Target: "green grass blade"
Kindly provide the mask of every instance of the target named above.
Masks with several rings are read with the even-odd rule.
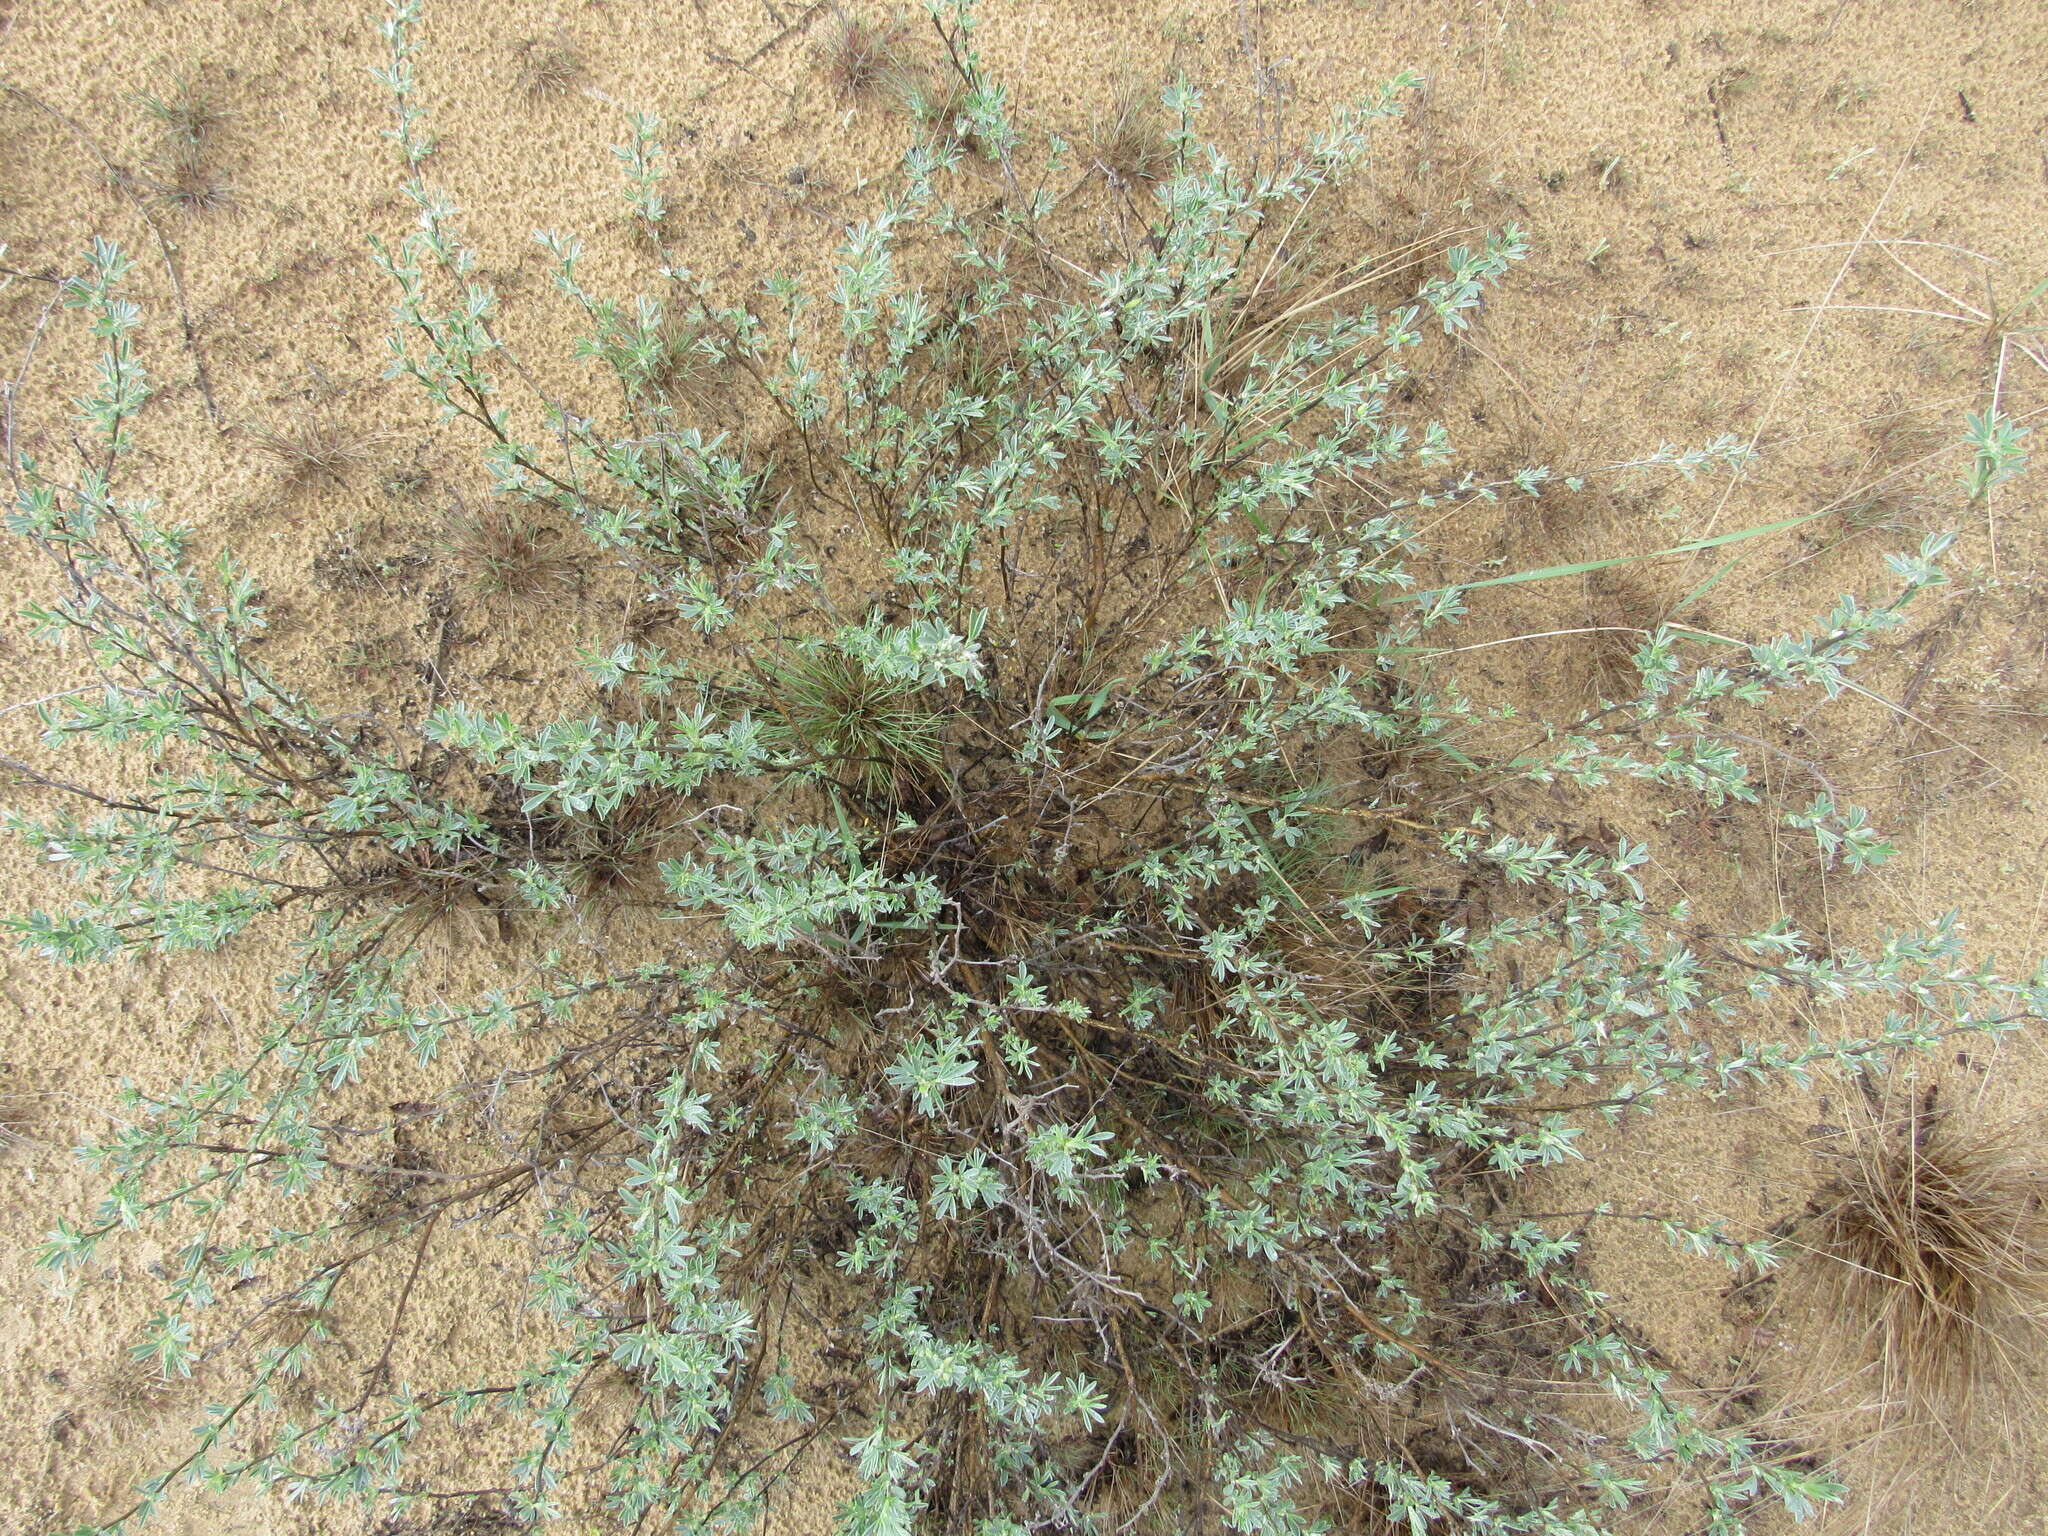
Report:
[[[1636,555],[1628,555],[1542,567],[1468,583],[1404,593],[1386,600],[1393,602],[1420,602],[1452,591],[1463,592],[1488,587],[1555,579],[1604,569],[1699,552],[1785,531],[1831,514],[1831,508]],[[1687,601],[1700,594],[1696,591]]]

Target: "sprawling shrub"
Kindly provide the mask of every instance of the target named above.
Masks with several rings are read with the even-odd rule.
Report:
[[[1534,1219],[1517,1191],[1596,1119],[2019,1022],[2048,998],[1962,961],[1952,926],[1850,952],[1786,929],[1726,933],[1649,889],[1643,843],[1562,843],[1509,822],[1516,784],[1596,787],[1626,778],[1678,805],[1754,798],[1727,726],[1781,689],[1826,688],[1937,574],[1938,543],[1896,563],[1902,590],[1877,608],[1847,601],[1815,632],[1742,648],[1664,629],[1644,638],[1634,695],[1507,737],[1427,663],[1423,638],[1465,611],[1466,592],[1418,584],[1418,511],[1539,491],[1550,472],[1460,477],[1445,432],[1403,407],[1403,384],[1523,251],[1512,228],[1433,255],[1421,282],[1318,244],[1319,215],[1409,81],[1342,112],[1291,160],[1251,174],[1197,135],[1192,91],[1167,92],[1156,180],[1076,178],[1059,142],[1029,143],[977,59],[965,10],[937,16],[957,83],[820,293],[791,277],[723,302],[665,247],[659,124],[641,117],[621,154],[659,282],[628,301],[591,291],[576,240],[545,236],[561,297],[584,316],[588,392],[548,393],[499,336],[497,303],[434,187],[413,74],[414,0],[386,25],[414,231],[378,255],[397,290],[392,359],[481,450],[496,504],[575,526],[637,585],[642,637],[586,658],[607,707],[578,716],[532,699],[522,720],[446,696],[422,726],[325,714],[251,658],[264,608],[248,576],[202,572],[139,488],[127,427],[148,396],[118,250],[98,245],[64,294],[105,340],[88,449],[72,468],[17,461],[13,527],[58,573],[38,628],[89,644],[103,686],[43,706],[48,748],[119,748],[132,770],[102,789],[33,763],[17,772],[87,808],[19,825],[85,886],[73,907],[12,920],[24,943],[66,964],[217,947],[261,927],[294,946],[263,1035],[201,1080],[133,1089],[118,1133],[86,1150],[110,1184],[99,1211],[58,1225],[46,1261],[72,1271],[137,1227],[161,1234],[165,1296],[137,1351],[161,1371],[223,1378],[191,1456],[101,1529],[125,1529],[177,1476],[407,1511],[467,1494],[533,1523],[607,1504],[619,1530],[743,1531],[795,1473],[852,1481],[835,1528],[849,1534],[1133,1530],[1587,1532],[1646,1492],[1687,1484],[1718,1531],[1759,1498],[1803,1513],[1835,1493],[1827,1478],[1685,1390],[1578,1271],[1579,1227]],[[515,1270],[529,1318],[486,1377],[455,1380],[411,1320],[449,1263],[479,1271],[478,1248]],[[457,999],[408,967],[423,932],[462,908],[498,915],[501,986]],[[1858,813],[1819,802],[1800,824],[1859,863],[1884,852]],[[572,944],[623,886],[668,921]],[[1768,1247],[1669,1222],[1674,1241],[1740,1266],[1771,1262]],[[1648,454],[1634,472],[1686,474],[1742,457],[1727,444]]]

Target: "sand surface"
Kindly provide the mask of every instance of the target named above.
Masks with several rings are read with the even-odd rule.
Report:
[[[1534,245],[1430,400],[1476,468],[1601,465],[1732,432],[1763,454],[1739,485],[1612,482],[1439,530],[1447,576],[1640,552],[1834,505],[1840,514],[1739,548],[1741,562],[1687,612],[1693,624],[1751,639],[1792,627],[1843,591],[1879,589],[1883,554],[1962,521],[1955,574],[1862,674],[1873,696],[1791,710],[1759,763],[1774,811],[1811,795],[1810,761],[1878,817],[1900,854],[1873,877],[1823,877],[1767,814],[1689,818],[1658,830],[1659,876],[1747,922],[1787,913],[1810,931],[1854,935],[1963,907],[1977,945],[2014,963],[2048,946],[2048,475],[2016,481],[1971,515],[1956,488],[1959,417],[1991,400],[2021,419],[2048,406],[2048,377],[1988,322],[2048,273],[2048,12],[2035,0],[1768,5],[1708,0],[1109,4],[987,0],[986,51],[1034,120],[1079,131],[1124,69],[1183,72],[1206,93],[1211,131],[1240,147],[1299,137],[1332,102],[1405,66],[1429,83],[1351,203],[1357,251],[1514,220]],[[398,696],[379,659],[447,637],[429,524],[476,472],[408,387],[382,379],[386,292],[364,240],[402,230],[373,8],[350,0],[0,0],[0,78],[33,96],[0,95],[0,237],[16,277],[0,294],[0,353],[10,377],[38,328],[49,285],[96,233],[134,251],[144,350],[162,393],[141,436],[152,483],[209,548],[231,548],[262,577],[278,618],[271,660],[366,708]],[[597,281],[625,288],[634,265],[610,152],[630,108],[659,112],[673,157],[679,247],[715,282],[815,264],[905,143],[899,118],[838,100],[817,78],[809,46],[822,11],[787,0],[431,0],[421,77],[449,186],[528,352],[566,371],[568,328],[529,232],[582,231]],[[13,951],[0,962],[0,1092],[19,1141],[0,1160],[0,1532],[35,1532],[104,1514],[134,1478],[174,1456],[210,1382],[152,1387],[123,1355],[149,1302],[147,1244],[124,1248],[109,1278],[59,1298],[27,1261],[34,1240],[97,1196],[65,1147],[105,1128],[116,1080],[182,1076],[258,1027],[277,955],[251,945],[209,960],[62,975]],[[1836,1527],[1939,1536],[2048,1529],[2048,1378],[2030,1354],[1998,1407],[1964,1426],[1909,1426],[1870,1441],[1848,1386],[1812,1431],[1866,1490]],[[1794,1216],[1828,1176],[1826,1125],[1843,1106],[1772,1096],[1659,1118],[1556,1181],[1559,1203],[1720,1212],[1742,1233]],[[1826,1320],[1727,1291],[1726,1276],[1604,1227],[1592,1239],[1593,1271],[1636,1330],[1703,1381],[1757,1377],[1788,1392]],[[1714,561],[1673,560],[1512,592],[1462,634],[1469,641],[1652,622],[1714,573]],[[510,684],[575,700],[572,650],[609,634],[617,612],[593,605],[517,620],[474,607],[456,614],[462,687],[481,700]],[[216,160],[233,205],[206,213],[158,209],[179,292],[132,191],[160,171],[160,135],[134,99],[183,71],[208,82],[227,110]],[[1538,708],[1598,687],[1597,636],[1569,635],[1475,652],[1466,677],[1476,692]],[[2036,1142],[2048,1125],[2048,1062],[2038,1033],[1946,1063],[1947,1091]],[[247,431],[308,410],[377,435],[374,462],[338,483],[281,488]],[[482,1358],[519,1323],[478,1237],[477,1268],[420,1297],[422,1333],[451,1359]],[[170,1533],[356,1532],[360,1516],[182,1494],[160,1520]],[[0,703],[73,687],[76,671],[14,629],[0,634]],[[20,415],[44,431],[81,355],[73,336],[49,335]],[[520,87],[535,51],[561,38],[583,61],[573,89],[539,100]],[[826,1531],[835,1490],[828,1476],[778,1509],[786,1536]],[[41,573],[0,559],[7,608],[36,596]],[[453,989],[475,980],[473,946],[432,955]],[[10,847],[9,898],[49,882]],[[29,739],[23,711],[0,719],[5,751]]]

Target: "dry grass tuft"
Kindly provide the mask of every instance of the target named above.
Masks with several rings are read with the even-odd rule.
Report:
[[[160,93],[142,93],[135,98],[149,117],[159,124],[173,142],[196,148],[205,147],[229,116],[211,90],[190,76],[173,76],[167,88]]]
[[[530,1530],[529,1526],[517,1518],[492,1496],[479,1496],[466,1500],[452,1500],[425,1514],[403,1520],[395,1517],[374,1528],[373,1536],[501,1536]]]
[[[228,210],[237,206],[233,191],[225,176],[211,165],[198,145],[178,144],[169,155],[165,174],[151,185],[160,200],[187,213],[208,213]]]
[[[1115,184],[1123,185],[1159,179],[1169,164],[1171,155],[1157,83],[1129,73],[1119,81],[1108,107],[1094,120],[1089,137],[1096,163]]]
[[[602,914],[624,907],[657,905],[665,890],[659,863],[689,823],[682,802],[663,791],[645,791],[628,799],[614,816],[602,822],[579,818],[566,821],[552,831],[551,855],[577,902]]]
[[[1902,1120],[1883,1116],[1854,1135],[1842,1174],[1817,1211],[1815,1248],[1833,1259],[1830,1299],[1845,1317],[1864,1317],[1889,1404],[1934,1408],[1948,1414],[1966,1406],[1977,1388],[2012,1362],[2012,1326],[2037,1326],[2048,1307],[2048,1171],[2009,1139],[1968,1130],[1937,1104],[1935,1087],[1923,1089]]]
[[[520,509],[493,504],[478,510],[458,502],[445,516],[440,541],[441,550],[472,590],[485,597],[517,604],[537,601],[551,594],[575,589],[582,569],[573,556],[561,550],[559,530],[540,524]]]
[[[1642,690],[1642,675],[1634,658],[1663,621],[1669,605],[1641,581],[1620,571],[1604,570],[1588,574],[1585,633],[1564,639],[1586,663],[1589,704],[1636,698]]]
[[[362,432],[334,418],[314,416],[295,420],[281,427],[244,429],[249,443],[276,466],[287,486],[298,486],[322,477],[343,483],[348,473],[367,464],[381,438],[378,434]]]
[[[731,364],[719,349],[716,334],[710,327],[684,316],[665,316],[654,339],[656,344],[644,376],[645,386],[674,403],[702,410],[711,408],[731,385]]]
[[[522,60],[519,75],[520,90],[530,99],[541,100],[565,95],[577,87],[585,78],[587,71],[583,56],[566,37],[558,35],[550,39],[529,39],[521,45]]]
[[[104,1366],[97,1375],[95,1396],[102,1414],[116,1426],[129,1432],[158,1428],[185,1404],[185,1381],[164,1378],[148,1366],[130,1359],[123,1359]]]
[[[929,68],[907,67],[891,72],[886,81],[902,110],[914,121],[936,130],[942,139],[959,130],[969,93],[968,81],[947,62]]]
[[[143,93],[134,98],[163,132],[159,175],[142,179],[144,186],[162,202],[189,213],[218,212],[236,206],[230,184],[214,163],[213,153],[218,132],[229,116],[209,87],[189,76],[177,75],[161,93]]]
[[[819,69],[838,95],[851,99],[871,98],[905,75],[910,67],[907,27],[895,16],[878,22],[856,15],[834,15],[815,52]]]
[[[510,937],[508,916],[494,888],[499,871],[470,847],[448,855],[421,848],[377,857],[351,871],[344,884],[352,903],[380,912],[391,923],[395,943],[408,947],[433,930],[480,943],[494,932],[500,940]]]
[[[31,1117],[28,1102],[20,1095],[0,1094],[0,1160],[4,1160],[32,1140],[28,1132]]]

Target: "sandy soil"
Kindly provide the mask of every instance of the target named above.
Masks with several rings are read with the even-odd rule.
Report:
[[[1535,249],[1429,401],[1479,468],[1598,465],[1732,432],[1764,454],[1740,485],[1616,485],[1440,530],[1449,575],[1646,551],[1835,504],[1840,514],[1756,543],[1686,611],[1693,624],[1760,638],[1881,577],[1880,556],[1964,515],[1948,443],[1996,388],[2009,415],[2048,406],[2048,377],[1998,341],[1984,314],[2048,276],[2048,17],[2034,0],[1786,5],[1633,0],[1098,5],[988,0],[987,50],[1032,116],[1078,130],[1124,68],[1183,71],[1208,94],[1213,131],[1241,146],[1297,136],[1333,101],[1406,65],[1430,83],[1353,206],[1358,250],[1513,219]],[[0,238],[19,277],[0,294],[0,350],[13,374],[49,294],[35,274],[66,269],[90,235],[112,234],[137,254],[145,349],[163,392],[142,437],[155,482],[210,545],[233,548],[265,581],[280,617],[274,663],[315,668],[334,698],[378,702],[394,687],[378,659],[448,638],[427,525],[470,472],[406,388],[381,379],[385,292],[364,237],[401,227],[372,7],[349,0],[0,0],[0,78],[33,96],[0,95]],[[905,132],[885,111],[840,103],[814,76],[805,9],[789,0],[435,0],[421,78],[445,150],[437,163],[532,355],[566,363],[566,329],[528,235],[536,226],[583,231],[601,283],[633,270],[611,158],[628,107],[663,115],[689,259],[715,281],[814,262],[891,164]],[[1956,576],[1872,666],[1869,697],[1788,717],[1760,761],[1775,803],[1806,799],[1811,761],[1876,814],[1901,848],[1884,872],[1852,883],[1825,877],[1762,816],[1695,817],[1661,830],[1659,875],[1723,910],[1849,936],[1963,907],[1978,944],[2015,962],[2048,942],[2048,655],[2048,508],[2040,475],[2004,488],[1965,528]],[[122,1357],[147,1300],[147,1247],[125,1249],[112,1279],[55,1299],[25,1253],[54,1217],[94,1198],[63,1148],[104,1128],[115,1081],[180,1074],[256,1028],[275,956],[246,948],[212,962],[59,977],[26,956],[0,959],[0,1089],[21,1140],[1,1162],[0,1531],[88,1520],[177,1447],[208,1383],[152,1389]],[[1743,1232],[1795,1215],[1824,1180],[1838,1102],[1766,1097],[1657,1120],[1556,1182],[1559,1204],[1722,1212]],[[1929,1534],[2048,1529],[2048,1419],[2039,1358],[2025,1357],[2010,1398],[1962,1429],[1910,1425],[1846,1453],[1871,1496],[1841,1514],[1840,1527]],[[1633,1327],[1700,1379],[1795,1386],[1827,1320],[1745,1293],[1647,1238],[1599,1231],[1593,1268]],[[160,135],[134,100],[181,70],[210,82],[229,112],[217,157],[231,209],[162,213],[190,333],[153,234],[113,175],[160,176]],[[1704,558],[1526,589],[1488,607],[1466,640],[1645,623],[1716,574]],[[569,654],[614,620],[592,604],[533,620],[460,612],[460,668],[479,697],[507,673],[570,690]],[[309,409],[377,435],[376,462],[341,484],[282,489],[247,430]],[[1467,675],[1477,690],[1535,705],[1597,688],[1600,637],[1580,634],[1475,652]],[[2048,1112],[2048,1063],[2036,1036],[1943,1064],[1974,1113],[2037,1138]],[[162,1519],[167,1533],[352,1532],[359,1518],[183,1496]],[[452,1358],[486,1352],[518,1318],[449,1284],[422,1300],[427,1333]],[[14,631],[0,641],[0,692],[11,702],[70,686],[73,673]],[[520,89],[535,48],[561,37],[584,61],[576,89],[543,100]],[[1868,1435],[1853,1384],[1820,1403],[1813,1442],[1836,1451]],[[21,417],[44,424],[78,349],[52,336]],[[782,1510],[791,1536],[829,1528],[822,1485]],[[35,594],[37,574],[0,563],[9,608]],[[432,961],[458,986],[475,962],[453,943]],[[9,894],[43,878],[9,850]],[[0,718],[12,751],[27,715]]]

